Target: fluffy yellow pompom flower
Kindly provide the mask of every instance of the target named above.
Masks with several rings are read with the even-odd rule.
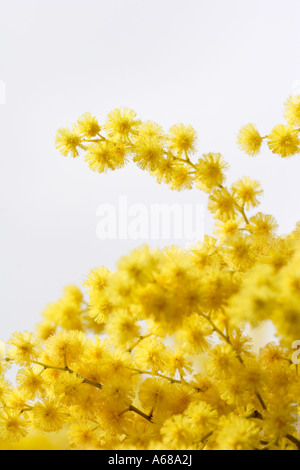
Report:
[[[218,234],[220,238],[224,242],[240,233],[239,230],[242,226],[242,221],[241,219],[237,217],[238,218],[231,219],[225,222],[217,222],[215,225],[215,230],[216,234]]]
[[[68,416],[65,410],[56,403],[55,400],[45,399],[44,401],[36,404],[35,405],[32,411],[33,420],[33,424],[35,428],[43,431],[50,432],[56,432],[60,430],[66,422]]]
[[[63,367],[66,365],[70,365],[74,362],[79,360],[82,355],[83,355],[85,346],[86,338],[83,332],[76,331],[60,331],[55,335],[50,337],[46,342],[46,348],[47,354],[55,365],[59,367]]]
[[[265,431],[267,435],[274,439],[278,439],[285,435],[293,432],[296,421],[297,420],[295,407],[286,401],[281,399],[282,400],[277,400],[273,403],[267,412],[265,422],[262,423]]]
[[[60,326],[67,330],[82,330],[81,305],[76,302],[74,298],[68,295],[60,299],[57,303],[53,304],[51,308],[45,311],[44,314],[48,319],[53,321],[55,324]]]
[[[224,257],[228,264],[233,269],[241,269],[243,270],[249,268],[254,264],[253,253],[253,246],[251,242],[247,236],[243,235],[239,231],[239,233],[227,240],[228,249],[224,250]]]
[[[196,152],[196,148],[197,134],[194,128],[189,125],[187,126],[183,124],[176,124],[170,128],[168,137],[170,149],[180,156],[185,155],[190,155]]]
[[[300,142],[298,133],[299,132],[289,125],[283,125],[281,124],[274,127],[274,128],[268,137],[268,144],[273,153],[277,154],[284,158],[289,157],[296,154],[300,152]]]
[[[163,443],[172,449],[183,449],[188,448],[189,443],[191,439],[191,432],[189,420],[185,417],[181,415],[176,415],[169,419],[165,421],[165,422],[161,429],[161,433],[163,437]]]
[[[25,369],[21,369],[17,375],[17,381],[19,390],[23,392],[26,397],[30,400],[34,399],[38,395],[43,396],[45,391],[45,381],[40,373],[35,371],[31,368],[27,368]]]
[[[38,339],[34,337],[32,333],[26,331],[23,333],[16,333],[9,339],[8,344],[9,346],[13,346],[13,349],[10,349],[8,353],[9,358],[18,363],[22,365],[29,363],[33,360],[37,360],[41,352],[40,343]]]
[[[238,135],[238,139],[237,139],[239,147],[246,153],[251,156],[257,155],[260,151],[263,140],[256,127],[254,124],[250,123],[243,127],[241,129]]]
[[[193,185],[193,176],[189,167],[183,164],[181,165],[176,165],[173,170],[172,174],[172,178],[169,184],[170,188],[179,191],[183,190],[192,189]]]
[[[236,207],[236,202],[232,193],[226,188],[220,188],[222,189],[217,189],[213,191],[209,198],[208,209],[213,213],[216,218],[225,222],[236,217],[237,212]]]
[[[125,256],[120,259],[117,264],[119,271],[126,275],[131,282],[138,284],[142,284],[151,278],[151,272],[157,270],[161,260],[161,254],[157,251],[153,251],[146,245],[142,247],[137,249],[136,249],[131,252],[129,256]]]
[[[171,184],[173,177],[175,168],[177,167],[177,163],[174,160],[172,156],[168,155],[165,157],[160,159],[157,163],[157,167],[151,172],[153,176],[155,176],[158,183],[160,184],[163,182],[167,184]]]
[[[67,128],[61,128],[57,131],[56,144],[56,148],[59,149],[62,155],[66,156],[70,154],[74,158],[79,155],[79,149],[86,149],[79,131],[75,126],[72,130]]]
[[[198,161],[196,165],[196,171],[195,175],[197,187],[200,189],[210,193],[214,188],[224,184],[225,180],[225,175],[224,170],[228,169],[228,164],[224,161],[220,154],[209,153],[202,156]]]
[[[135,358],[136,362],[141,369],[149,369],[154,373],[159,371],[164,372],[166,369],[168,362],[168,352],[164,344],[154,338],[147,338],[138,345],[135,350]]]
[[[69,434],[73,449],[86,450],[92,450],[97,449],[97,444],[103,440],[101,439],[105,436],[105,432],[101,431],[100,429],[96,427],[94,423],[81,421],[72,425],[70,429]]]
[[[162,142],[163,142],[165,138],[165,134],[163,129],[160,125],[155,122],[151,121],[147,121],[141,123],[138,129],[138,135],[137,139],[145,138],[156,139]]]
[[[235,370],[239,368],[238,360],[236,355],[232,348],[228,345],[222,345],[218,345],[210,351],[210,358],[208,364],[208,370],[209,374],[215,375],[221,377],[230,377]]]
[[[168,364],[167,369],[167,371],[173,378],[178,371],[180,377],[182,378],[184,377],[186,373],[191,373],[193,369],[192,364],[192,362],[187,359],[188,355],[186,351],[181,347],[177,347],[177,351],[176,349],[174,353],[171,354]]]
[[[259,352],[259,357],[262,362],[268,366],[277,362],[278,361],[282,360],[283,357],[285,357],[285,353],[283,348],[275,343],[268,343],[265,347],[261,348]]]
[[[86,388],[83,379],[75,374],[65,373],[59,376],[54,385],[52,391],[52,396],[58,395],[61,396],[61,404],[68,406],[76,405],[80,399],[84,394]]]
[[[135,144],[134,160],[141,169],[145,170],[154,171],[156,167],[160,164],[161,159],[163,159],[164,155],[164,149],[162,144],[159,139],[155,137],[144,136],[138,138]]]
[[[134,395],[132,388],[130,386],[130,382],[128,382],[122,378],[115,378],[117,377],[111,379],[108,383],[104,385],[101,394],[102,400],[107,400],[111,405],[115,405],[119,407],[124,407],[130,405]]]
[[[256,207],[259,203],[258,197],[264,192],[261,188],[260,183],[257,181],[247,177],[242,178],[232,185],[232,190],[237,199],[238,203],[248,211],[251,207]]]
[[[106,331],[111,338],[118,343],[122,345],[125,345],[134,340],[139,336],[140,331],[140,327],[137,323],[135,316],[133,314],[132,310],[126,309],[121,310],[116,310],[113,315],[111,315],[107,322],[106,327]]]
[[[0,435],[3,439],[11,442],[15,442],[19,441],[22,437],[26,436],[28,423],[24,417],[19,413],[15,411],[5,410],[6,411],[1,411],[0,416]]]
[[[289,124],[293,126],[300,126],[300,95],[295,95],[289,97],[285,104],[285,117]]]
[[[254,216],[250,218],[249,230],[255,234],[255,235],[262,236],[266,236],[275,234],[275,233],[278,228],[278,224],[276,220],[272,215],[264,214],[260,212]]]
[[[105,172],[109,170],[114,170],[121,167],[125,165],[126,161],[126,154],[124,149],[120,145],[106,141],[98,141],[89,145],[85,156],[85,160],[89,165],[91,169],[100,173]]]
[[[83,295],[81,290],[75,285],[72,284],[67,286],[64,289],[64,295],[68,298],[72,299],[75,303],[79,305],[82,303],[83,299]]]
[[[78,119],[77,124],[77,128],[80,134],[82,134],[89,139],[94,137],[98,135],[100,133],[101,129],[101,128],[96,118],[91,115],[91,113],[85,113]]]
[[[139,399],[144,409],[148,408],[147,407],[153,410],[153,412],[157,415],[165,410],[168,406],[169,396],[168,391],[166,387],[166,382],[164,379],[156,378],[149,378],[142,382],[139,391]]]
[[[132,428],[125,441],[125,446],[124,451],[127,447],[129,449],[136,448],[134,449],[144,450],[148,447],[149,443],[155,440],[159,435],[159,431],[158,427],[153,424],[148,424],[145,420],[135,420],[133,424]]]
[[[90,318],[94,320],[97,324],[102,325],[106,322],[110,314],[112,314],[114,310],[115,306],[113,302],[105,295],[103,295],[98,298],[93,297],[90,297],[90,299],[89,314]]]
[[[185,411],[184,414],[190,421],[191,429],[193,433],[194,440],[199,440],[213,430],[214,430],[217,425],[218,419],[218,415],[217,411],[213,409],[210,405],[204,402],[197,403],[191,403]]]
[[[107,285],[110,274],[110,271],[104,266],[100,266],[102,267],[95,268],[91,270],[88,277],[85,281],[84,284],[88,289],[89,294],[93,295],[94,294],[103,293],[104,290]]]
[[[8,409],[11,409],[16,411],[20,413],[20,415],[25,413],[25,410],[30,410],[31,407],[29,406],[28,397],[25,393],[24,395],[24,390],[20,390],[17,388],[15,389],[10,391],[9,395],[6,397],[5,404],[7,405]]]
[[[109,113],[106,120],[105,127],[108,135],[114,139],[118,140],[125,141],[129,139],[131,135],[136,135],[138,128],[141,122],[138,118],[137,120],[136,114],[133,110],[126,108],[121,108],[113,110]]]
[[[48,339],[51,335],[55,334],[57,328],[55,324],[53,322],[46,319],[42,322],[36,325],[36,333],[38,337],[42,340],[44,340]]]
[[[259,444],[260,434],[260,430],[258,426],[254,423],[242,418],[233,415],[229,415],[229,417],[223,419],[220,424],[220,430],[217,436],[217,444],[219,449],[228,450],[255,450]]]
[[[209,345],[209,336],[213,333],[213,329],[205,319],[198,315],[194,314],[184,320],[182,329],[178,331],[177,336],[177,340],[188,353],[199,353],[204,351],[208,349]]]

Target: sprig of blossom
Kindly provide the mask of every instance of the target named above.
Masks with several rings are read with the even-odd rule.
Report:
[[[208,207],[216,219],[216,237],[207,237],[189,249],[174,247],[156,250],[143,246],[122,257],[113,272],[103,266],[92,268],[84,284],[85,292],[72,284],[66,287],[61,298],[47,305],[35,333],[16,332],[0,350],[0,447],[8,449],[34,448],[107,449],[277,450],[300,449],[298,416],[300,383],[298,368],[292,359],[294,341],[300,339],[300,224],[287,236],[277,235],[278,224],[272,215],[259,212],[248,214],[259,206],[262,190],[259,182],[245,176],[227,187],[225,173],[229,166],[219,153],[207,153],[199,157],[196,131],[190,125],[176,124],[167,132],[154,122],[140,120],[132,110],[121,108],[112,111],[102,125],[89,113],[84,114],[70,130],[59,129],[56,143],[62,154],[77,157],[82,150],[90,167],[99,173],[123,167],[131,158],[140,167],[175,190],[198,188],[208,193]],[[253,124],[244,127],[239,134],[239,146],[252,156],[258,153],[265,138],[272,152],[284,157],[293,156],[299,150],[299,99],[295,97],[287,100],[285,115],[289,124],[277,126],[268,136],[262,137]],[[272,321],[277,333],[277,343],[266,344],[257,354],[244,328],[246,324],[258,325],[266,320]],[[18,367],[16,383],[12,385],[6,378],[7,367],[13,363]],[[53,444],[53,432],[61,437]]]

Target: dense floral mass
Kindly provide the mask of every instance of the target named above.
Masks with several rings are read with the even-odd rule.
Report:
[[[250,217],[247,212],[259,207],[262,191],[259,182],[245,176],[230,186],[226,185],[227,164],[220,154],[211,153],[197,157],[197,132],[190,126],[176,124],[166,133],[156,122],[141,122],[130,109],[115,109],[102,125],[89,113],[84,114],[71,129],[61,128],[57,134],[56,145],[63,155],[77,157],[81,152],[92,170],[103,172],[120,168],[132,159],[141,168],[176,190],[190,189],[195,186],[209,194],[208,208],[216,218],[215,233],[187,250],[172,246],[158,251],[142,246],[120,259],[113,273],[103,266],[92,268],[85,282],[84,291],[73,285],[67,287],[58,301],[47,306],[34,333],[25,332],[15,333],[1,350],[0,375],[0,435],[2,448],[136,449],[253,450],[273,449],[277,450],[300,449],[299,417],[300,385],[294,342],[300,339],[300,224],[288,236],[279,235],[277,222],[272,215],[259,212]],[[277,126],[266,136],[261,136],[254,123],[243,127],[238,136],[238,145],[251,156],[258,154],[265,139],[272,152],[282,157],[288,157],[300,152],[300,96],[292,96],[285,105],[286,124]],[[254,353],[251,340],[245,333],[245,324],[257,325],[266,320],[272,321],[277,330],[277,340]],[[16,382],[13,386],[6,378],[6,372],[12,363],[18,366]]]

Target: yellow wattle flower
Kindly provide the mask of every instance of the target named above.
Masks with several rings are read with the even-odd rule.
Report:
[[[300,359],[300,223],[289,235],[278,235],[278,223],[273,216],[258,210],[263,190],[257,180],[245,176],[227,187],[225,173],[229,166],[220,154],[210,152],[197,157],[197,134],[192,126],[177,123],[166,133],[158,123],[148,121],[142,122],[133,110],[121,108],[113,110],[102,125],[91,113],[83,114],[71,129],[59,128],[56,143],[62,154],[77,157],[82,152],[91,169],[101,173],[122,167],[130,160],[172,189],[181,191],[198,188],[208,194],[208,208],[217,220],[214,237],[208,235],[188,249],[171,246],[160,249],[143,246],[122,257],[112,272],[102,265],[91,270],[83,286],[67,285],[59,299],[46,305],[34,334],[27,331],[14,333],[6,344],[0,343],[0,449],[153,450],[275,450],[300,449],[298,424],[300,381],[298,370]],[[299,98],[291,97],[284,107],[288,124],[277,126],[263,138],[252,123],[242,127],[238,139],[239,147],[251,156],[258,154],[265,139],[273,153],[286,158],[299,152]],[[252,332],[256,326],[263,327],[267,321],[277,335],[270,343],[255,345],[258,335]],[[7,380],[7,371],[11,364],[18,368],[14,385]]]

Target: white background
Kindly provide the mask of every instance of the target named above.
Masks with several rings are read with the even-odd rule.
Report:
[[[139,244],[135,241],[101,241],[96,237],[97,207],[103,202],[116,204],[119,195],[127,195],[131,203],[186,202],[207,203],[207,196],[199,191],[177,193],[157,184],[151,176],[132,165],[120,171],[104,175],[91,172],[84,160],[61,157],[54,144],[57,127],[71,125],[83,112],[90,111],[102,121],[113,107],[127,106],[134,109],[142,119],[156,120],[166,128],[177,122],[194,125],[199,134],[199,153],[221,152],[233,167],[229,173],[230,182],[246,174],[260,180],[265,190],[262,210],[278,217],[281,233],[290,232],[299,218],[299,187],[300,156],[284,161],[265,150],[260,157],[252,159],[241,153],[236,144],[236,135],[241,125],[254,120],[264,135],[282,120],[282,105],[300,79],[299,46],[300,1],[295,0],[23,0],[0,0],[0,79],[6,83],[6,105],[0,105],[0,276],[0,338],[6,340],[14,330],[32,329],[46,303],[59,297],[63,286],[69,283],[80,284],[92,267],[103,264],[113,268],[117,259]],[[205,219],[205,232],[212,234],[212,219],[208,214]]]

